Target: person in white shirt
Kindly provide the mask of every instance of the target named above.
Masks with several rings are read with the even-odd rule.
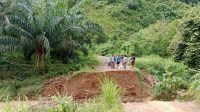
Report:
[[[116,60],[114,55],[112,55],[111,58],[111,68],[114,69],[115,67],[115,60]]]
[[[126,55],[124,55],[123,58],[123,66],[125,70],[126,68],[127,62],[128,60]]]

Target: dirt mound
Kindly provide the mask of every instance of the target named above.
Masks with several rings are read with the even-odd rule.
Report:
[[[113,79],[119,87],[121,91],[123,102],[134,102],[143,101],[150,96],[151,87],[152,87],[151,81],[147,80],[152,78],[144,78],[146,77],[138,78],[138,77],[133,71],[129,70],[123,70],[121,71],[111,71],[92,73],[80,73],[73,77],[69,77],[65,76],[59,77],[49,80],[44,84],[43,91],[43,96],[47,97],[58,94],[66,93],[74,98],[74,100],[78,101],[88,99],[100,94],[101,93],[100,84],[103,78],[106,77]]]

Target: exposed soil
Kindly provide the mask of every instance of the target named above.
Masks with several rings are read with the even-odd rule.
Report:
[[[76,74],[73,78],[64,76],[55,78],[47,81],[44,85],[43,90],[43,95],[44,97],[48,97],[59,94],[63,94],[67,93],[67,95],[72,96],[74,100],[79,101],[81,101],[85,99],[91,98],[100,94],[101,92],[100,85],[103,78],[105,77],[113,79],[114,81],[119,87],[121,91],[123,102],[134,102],[145,101],[150,95],[152,85],[153,85],[151,80],[154,78],[148,78],[147,76],[141,80],[139,82],[139,79],[135,73],[133,71],[129,70],[119,70],[117,71],[96,72],[94,73],[84,73]]]
[[[100,61],[102,62],[96,69],[94,73],[79,73],[72,77],[62,76],[46,81],[43,88],[43,97],[49,97],[53,95],[61,94],[65,94],[67,91],[67,95],[71,95],[76,101],[83,101],[90,98],[97,96],[101,93],[100,84],[104,77],[112,78],[116,83],[119,87],[121,91],[121,95],[124,103],[123,106],[125,112],[200,112],[199,106],[194,102],[185,102],[171,101],[167,102],[161,101],[148,101],[150,96],[151,89],[157,82],[156,77],[150,75],[144,70],[142,70],[144,76],[140,76],[133,72],[129,66],[124,71],[123,68],[113,69],[109,68],[107,65],[109,58],[101,56],[99,56]],[[52,103],[51,98],[45,98],[45,100],[38,101],[34,101],[22,102],[33,108],[39,108],[43,109],[45,107],[53,107],[57,104]],[[18,100],[10,103],[13,108],[17,108],[19,104]],[[6,103],[0,103],[0,112],[4,112],[3,111],[6,106]],[[143,100],[145,102],[139,102]]]

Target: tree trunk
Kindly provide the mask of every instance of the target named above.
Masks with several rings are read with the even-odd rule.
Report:
[[[45,55],[44,48],[40,47],[39,47],[37,48],[36,49],[36,57],[37,55],[36,60],[37,60],[36,67],[39,73],[44,73],[45,71]]]
[[[67,62],[66,55],[67,57],[66,51],[62,51],[62,56],[63,64],[67,64]]]

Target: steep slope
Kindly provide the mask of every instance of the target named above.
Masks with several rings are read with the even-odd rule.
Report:
[[[175,18],[180,18],[182,15],[183,10],[187,7],[187,5],[183,3],[178,1],[164,0],[148,1],[150,0],[132,0],[136,2],[137,3],[133,3],[127,0],[119,0],[113,3],[108,4],[108,0],[86,0],[83,6],[82,5],[82,10],[87,17],[91,20],[98,22],[99,24],[103,26],[104,30],[108,36],[108,37],[113,38],[111,37],[129,38],[129,36],[136,32],[137,32],[141,29],[145,28],[152,24],[161,19],[172,20]]]

